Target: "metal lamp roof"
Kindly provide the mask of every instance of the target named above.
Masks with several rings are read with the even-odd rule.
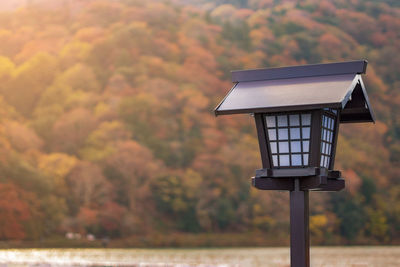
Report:
[[[341,109],[341,122],[374,122],[374,117],[369,102],[365,87],[360,74],[366,73],[367,60],[356,61],[324,64],[306,65],[279,68],[236,71],[232,72],[232,79],[235,84],[228,94],[216,108],[214,113],[218,115],[248,113],[264,113],[315,109],[324,108],[337,108]]]

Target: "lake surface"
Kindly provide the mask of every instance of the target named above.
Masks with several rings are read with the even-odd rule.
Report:
[[[148,267],[152,266],[175,267],[235,267],[282,266],[289,267],[289,248],[228,248],[226,249],[16,249],[0,250],[0,267],[13,266],[17,267],[28,266],[46,267],[55,266],[132,266]],[[400,247],[316,247],[311,249],[311,266],[316,267],[349,267],[363,267],[367,266],[376,267],[383,267],[400,266]]]

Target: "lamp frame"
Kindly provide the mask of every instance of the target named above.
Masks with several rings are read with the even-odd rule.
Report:
[[[262,164],[263,169],[301,169],[309,167],[320,167],[321,155],[321,146],[322,142],[321,138],[322,130],[322,116],[325,115],[333,118],[335,123],[333,133],[332,148],[328,170],[332,170],[334,166],[338,136],[340,121],[340,112],[337,112],[336,116],[334,117],[321,108],[317,110],[284,112],[270,113],[255,113],[254,116],[256,125]],[[305,113],[311,113],[311,126],[309,156],[309,163],[302,166],[278,166],[280,167],[273,166],[272,159],[271,142],[275,142],[275,140],[271,141],[268,136],[266,124],[265,120],[266,116],[290,115],[291,114],[302,114]]]
[[[232,77],[233,87],[225,97],[214,110],[216,116],[221,115],[250,113],[254,115],[258,137],[262,166],[252,178],[252,183],[255,188],[263,190],[290,190],[290,227],[291,267],[310,267],[309,240],[309,191],[341,191],[345,186],[345,181],[341,176],[341,172],[333,170],[334,166],[340,123],[374,122],[375,119],[361,75],[366,73],[367,61],[363,60],[354,61],[273,68],[232,71]],[[305,151],[303,144],[309,138],[303,138],[302,131],[307,124],[303,125],[299,116],[299,135],[293,129],[294,137],[292,140],[291,132],[292,126],[297,129],[297,124],[290,125],[290,116],[286,127],[278,124],[280,118],[276,117],[270,128],[265,127],[268,123],[265,116],[296,113],[300,114],[304,112],[311,113],[309,148]],[[268,134],[271,130],[275,130],[276,138],[272,154],[271,143]],[[335,110],[334,126],[330,120],[323,117],[327,116],[333,118],[333,114],[328,113]],[[287,128],[287,137],[285,131],[279,131]],[[292,142],[300,142],[300,150],[298,144]]]

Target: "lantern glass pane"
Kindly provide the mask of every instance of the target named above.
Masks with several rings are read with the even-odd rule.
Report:
[[[273,161],[273,165],[275,166],[279,166],[278,163],[278,156],[277,155],[273,155],[272,157]]]
[[[288,142],[279,142],[279,153],[288,153],[289,151],[289,147]]]
[[[269,129],[268,132],[269,140],[276,140],[276,130],[274,129]]]
[[[300,136],[300,128],[290,128],[290,136],[292,140],[294,139],[298,139],[302,138]]]
[[[281,155],[279,156],[280,166],[290,166],[289,157],[289,155]]]
[[[267,116],[266,119],[267,127],[271,128],[272,127],[276,127],[276,121],[275,116]]]
[[[301,152],[301,142],[299,141],[292,141],[291,144],[291,152],[294,153]]]
[[[309,154],[303,154],[303,165],[308,165],[309,163],[308,162],[309,158]]]
[[[284,129],[278,129],[278,139],[281,140],[288,140],[288,129],[286,128],[282,128]]]
[[[303,127],[302,130],[302,138],[305,139],[309,139],[310,137],[310,127]]]
[[[304,141],[302,142],[303,144],[303,152],[309,152],[309,148],[310,142],[308,141]]]
[[[299,116],[298,114],[293,114],[295,115],[291,115],[289,116],[289,120],[290,126],[298,126],[300,125],[300,121]]]
[[[286,115],[280,115],[282,116],[278,116],[278,127],[284,127],[288,126],[287,117]]]
[[[302,125],[311,125],[311,114],[303,114],[301,115],[302,121]]]
[[[270,142],[271,152],[275,154],[276,152],[277,154],[277,143],[275,142]]]
[[[292,165],[295,166],[300,166],[302,165],[302,161],[301,156],[300,154],[292,154],[291,157]]]

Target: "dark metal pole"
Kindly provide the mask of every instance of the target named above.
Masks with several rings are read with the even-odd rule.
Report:
[[[300,190],[299,180],[297,177],[294,182],[295,184],[294,191],[290,191],[290,223],[291,253],[291,267],[310,267],[310,255],[309,250],[310,246],[309,239],[309,192]]]

